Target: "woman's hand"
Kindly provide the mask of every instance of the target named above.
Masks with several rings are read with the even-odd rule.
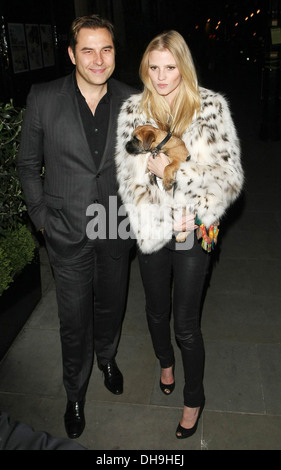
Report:
[[[154,158],[150,153],[147,164],[147,169],[158,177],[163,178],[164,172],[165,167],[170,163],[169,158],[162,152],[161,152]]]
[[[174,223],[173,230],[177,232],[189,232],[194,230],[198,228],[198,225],[195,224],[195,214],[192,214],[190,213],[186,215],[177,220],[174,221]]]

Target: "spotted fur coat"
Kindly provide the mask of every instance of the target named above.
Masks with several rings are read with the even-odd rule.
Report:
[[[157,184],[153,184],[151,177],[146,170],[147,155],[131,155],[126,152],[125,146],[135,127],[148,123],[145,114],[138,113],[141,94],[131,96],[122,106],[118,121],[116,156],[117,177],[119,185],[119,192],[129,216],[131,225],[141,251],[145,253],[151,253],[162,248],[173,235],[173,221],[183,206],[188,210],[197,214],[200,220],[208,227],[217,220],[222,218],[228,208],[239,195],[243,184],[243,172],[240,159],[240,146],[236,131],[227,102],[221,94],[200,87],[201,109],[194,117],[189,128],[185,132],[182,137],[190,154],[190,159],[182,163],[176,175],[176,189],[172,195],[161,189]],[[155,126],[154,121],[149,122]]]

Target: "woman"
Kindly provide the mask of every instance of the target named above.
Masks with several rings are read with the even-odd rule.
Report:
[[[118,126],[116,165],[119,184],[119,191],[125,205],[139,248],[139,261],[146,299],[146,313],[155,353],[161,365],[160,388],[167,395],[173,391],[175,385],[174,370],[175,361],[170,332],[170,311],[173,310],[175,336],[181,351],[185,379],[183,412],[175,436],[180,439],[188,437],[195,433],[205,400],[203,385],[204,347],[200,326],[200,313],[212,256],[210,252],[215,244],[219,221],[229,206],[239,195],[243,182],[239,142],[226,100],[219,94],[198,86],[197,76],[190,51],[182,36],[175,31],[168,31],[161,34],[151,41],[144,54],[140,66],[140,76],[144,85],[143,93],[131,96],[122,106]],[[168,157],[161,152],[155,158],[151,155],[132,156],[126,150],[126,144],[136,126],[149,124],[182,138],[189,152],[188,160],[180,164],[172,194],[162,190],[161,183],[165,166],[169,163]],[[176,243],[174,236],[177,231],[190,232],[184,245]],[[178,216],[178,211],[184,205],[188,213]],[[156,176],[158,184],[151,178],[151,174]],[[173,296],[170,288],[173,275]]]

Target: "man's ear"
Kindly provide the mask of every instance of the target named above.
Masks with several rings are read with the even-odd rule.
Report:
[[[76,65],[75,56],[71,47],[69,45],[68,48],[68,54],[72,63],[74,64],[72,65]]]

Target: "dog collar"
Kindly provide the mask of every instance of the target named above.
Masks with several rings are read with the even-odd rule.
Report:
[[[168,134],[166,136],[157,146],[151,153],[153,154],[153,157],[155,157],[159,152],[162,148],[168,141],[171,137],[172,136],[172,132],[168,132]]]

